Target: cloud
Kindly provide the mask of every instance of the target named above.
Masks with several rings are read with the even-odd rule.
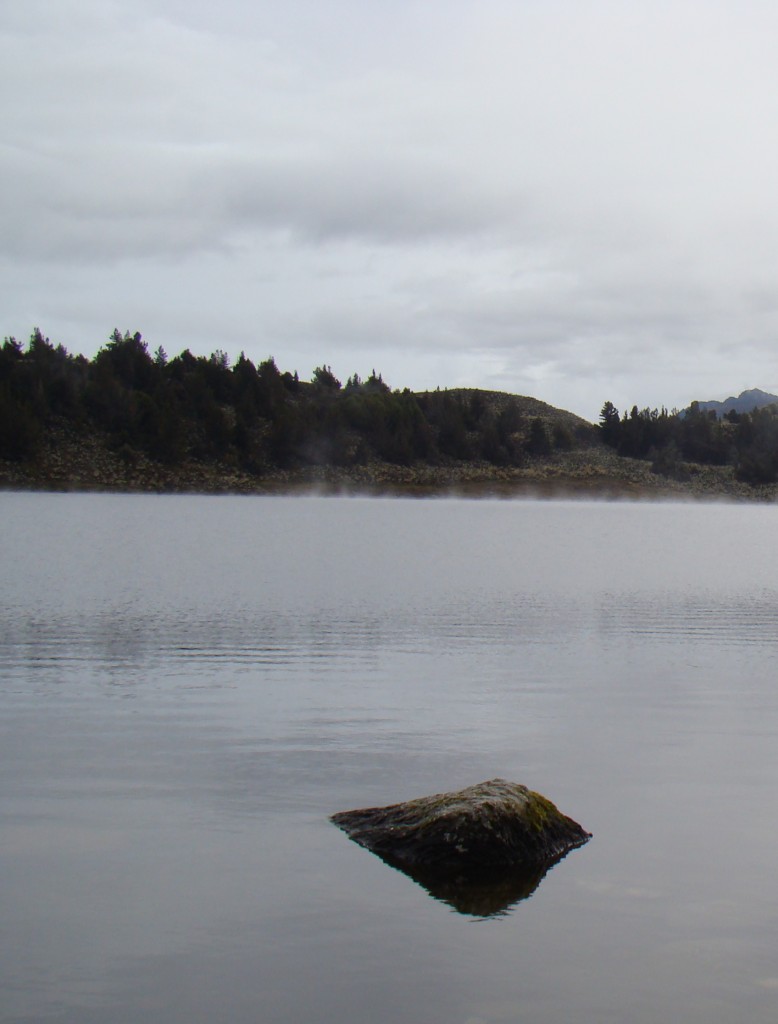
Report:
[[[27,316],[71,346],[99,322],[101,338],[116,325],[170,333],[158,343],[229,348],[231,340],[301,366],[364,354],[399,385],[469,384],[534,389],[539,396],[593,414],[616,389],[640,404],[683,404],[703,386],[715,393],[778,384],[772,348],[778,327],[778,212],[773,195],[778,163],[778,73],[770,48],[778,16],[767,3],[642,2],[450,3],[299,2],[256,4],[232,0],[218,9],[195,0],[30,0],[0,9],[0,88],[4,302],[11,334]]]
[[[505,216],[498,201],[454,163],[398,138],[391,121],[376,116],[394,106],[396,117],[411,109],[411,97],[394,95],[395,81],[368,81],[364,90],[332,79],[313,85],[291,59],[280,61],[269,43],[250,46],[232,41],[226,53],[206,34],[159,19],[129,23],[118,8],[94,6],[99,33],[85,32],[57,51],[45,22],[34,41],[51,51],[34,77],[22,90],[26,60],[20,28],[5,36],[4,63],[8,96],[15,81],[17,96],[8,106],[5,168],[9,186],[3,211],[10,254],[31,258],[96,260],[169,256],[213,248],[228,248],[233,238],[250,232],[281,230],[312,239],[355,237],[388,241],[481,231]]]

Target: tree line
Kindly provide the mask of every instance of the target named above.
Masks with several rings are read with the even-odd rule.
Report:
[[[375,370],[364,380],[355,372],[343,385],[326,363],[314,369],[310,381],[301,381],[297,373],[281,372],[272,356],[256,365],[242,353],[234,365],[221,349],[204,358],[187,350],[170,359],[161,347],[151,354],[141,334],[115,331],[93,359],[71,354],[35,329],[26,345],[7,337],[0,351],[0,459],[32,462],[41,453],[49,429],[65,427],[76,433],[100,432],[128,463],[142,455],[170,467],[191,460],[220,463],[259,475],[274,470],[316,465],[357,466],[377,460],[401,465],[480,461],[499,466],[515,466],[585,442],[565,425],[523,415],[518,402],[508,395],[498,402],[486,392],[392,390]]]
[[[638,410],[637,405],[623,414],[608,400],[601,409],[599,427],[602,439],[620,455],[650,460],[655,473],[684,480],[689,474],[688,463],[733,466],[737,479],[755,485],[778,482],[778,405],[756,408],[749,413],[728,412],[720,419],[715,411],[703,411],[696,401],[685,411],[648,409]]]

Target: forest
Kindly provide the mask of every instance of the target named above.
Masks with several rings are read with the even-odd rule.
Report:
[[[599,425],[602,439],[621,456],[649,460],[655,473],[679,480],[687,479],[690,471],[689,464],[732,466],[737,480],[754,485],[770,484],[778,481],[778,408],[775,404],[743,413],[732,411],[719,418],[716,412],[702,410],[696,401],[686,410],[640,410],[635,406],[623,414],[608,400],[601,410]]]
[[[633,408],[622,413],[606,400],[596,427],[546,405],[542,416],[528,411],[533,400],[495,392],[462,389],[415,392],[391,388],[374,369],[364,380],[356,372],[343,384],[323,362],[305,382],[295,373],[280,370],[271,356],[256,365],[242,353],[235,363],[219,348],[209,356],[195,356],[187,350],[171,359],[160,346],[152,355],[140,333],[115,331],[91,360],[52,343],[36,327],[26,345],[7,337],[0,349],[0,460],[33,464],[53,431],[66,429],[73,436],[102,435],[119,458],[129,465],[142,456],[169,468],[191,462],[233,467],[258,477],[281,470],[320,466],[352,467],[375,464],[448,466],[466,461],[499,467],[520,467],[601,442],[623,457],[648,461],[655,474],[684,482],[698,465],[731,466],[737,480],[754,486],[778,483],[778,406],[769,406],[746,413],[730,412],[721,418],[693,403],[686,411]]]
[[[364,380],[356,372],[343,384],[326,364],[316,367],[309,382],[278,368],[272,356],[256,365],[242,353],[233,365],[221,349],[206,357],[186,351],[171,359],[160,346],[152,355],[140,333],[116,331],[92,359],[70,353],[35,329],[26,345],[7,337],[0,351],[0,459],[34,462],[51,428],[106,435],[113,450],[130,464],[141,455],[171,467],[189,460],[232,466],[259,476],[280,469],[310,466],[357,466],[375,462],[443,465],[458,461],[478,461],[497,466],[517,466],[592,442],[596,429],[567,413],[569,421],[526,415],[515,397],[492,392],[439,390],[421,393],[391,389],[375,370]]]

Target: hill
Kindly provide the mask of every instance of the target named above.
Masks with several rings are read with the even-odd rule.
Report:
[[[578,415],[555,407],[535,398],[508,393],[476,389],[459,388],[448,390],[448,394],[468,399],[478,396],[500,413],[513,404],[521,415],[528,421],[539,416],[552,431],[556,425],[575,434],[591,434],[592,424]]]
[[[720,419],[729,412],[742,413],[749,413],[756,409],[778,403],[778,396],[756,389],[751,389],[742,392],[736,397],[730,397],[722,401],[711,400],[707,401],[701,401],[696,403],[698,409],[703,412],[715,412]]]

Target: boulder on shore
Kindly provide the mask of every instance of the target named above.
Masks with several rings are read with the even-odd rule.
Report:
[[[469,877],[507,869],[537,870],[537,880],[570,850],[587,842],[591,836],[578,823],[561,813],[551,801],[522,785],[497,778],[454,792],[435,795],[387,806],[340,812],[330,818],[354,841],[393,865],[411,874]]]

